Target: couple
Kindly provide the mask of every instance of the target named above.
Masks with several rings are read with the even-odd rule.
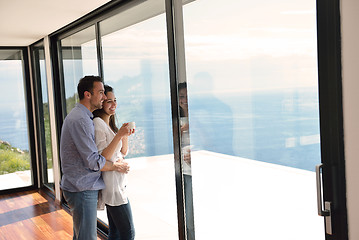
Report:
[[[135,235],[130,204],[126,195],[126,174],[129,170],[128,164],[123,160],[128,151],[128,137],[136,131],[129,128],[128,123],[123,124],[119,130],[116,126],[114,116],[117,104],[115,96],[112,88],[103,84],[103,80],[97,76],[86,76],[79,81],[77,89],[80,101],[67,116],[63,122],[60,144],[61,165],[63,174],[61,182],[64,197],[70,207],[73,217],[73,239],[80,240],[88,240],[97,239],[97,206],[101,209],[106,205],[109,227],[108,239],[133,240]]]

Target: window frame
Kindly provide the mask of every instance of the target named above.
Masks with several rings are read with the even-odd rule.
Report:
[[[22,57],[22,67],[23,83],[23,87],[25,103],[25,108],[27,120],[28,139],[30,160],[32,179],[32,185],[23,187],[15,188],[0,190],[0,194],[10,194],[15,192],[19,192],[37,189],[39,185],[39,181],[37,167],[37,152],[35,140],[34,113],[34,104],[32,97],[32,91],[33,87],[31,81],[30,69],[30,65],[28,51],[28,47],[21,47],[14,46],[10,47],[0,47],[0,50],[17,50],[21,51]]]

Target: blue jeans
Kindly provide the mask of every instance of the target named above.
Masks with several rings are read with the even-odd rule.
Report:
[[[79,192],[70,192],[64,190],[63,194],[71,210],[73,218],[73,240],[97,240],[97,210],[98,190],[91,190]]]
[[[108,240],[134,240],[135,236],[135,231],[133,222],[131,206],[129,201],[127,204],[125,204],[117,206],[112,206],[106,205],[108,219],[109,225],[109,229]]]
[[[195,240],[195,236],[194,219],[193,200],[192,185],[192,176],[190,175],[184,174],[184,182],[185,200],[185,204],[186,220],[187,240]]]

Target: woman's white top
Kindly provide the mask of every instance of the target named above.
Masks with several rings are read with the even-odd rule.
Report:
[[[105,185],[105,189],[101,190],[99,194],[98,205],[98,209],[104,209],[105,204],[112,206],[116,206],[129,203],[128,202],[126,191],[126,187],[127,181],[126,174],[115,171],[103,171],[102,175]],[[109,126],[99,116],[93,119],[95,131],[95,141],[100,155],[104,149],[109,145],[114,138],[115,134]],[[118,145],[116,150],[111,159],[112,163],[118,161],[119,159],[124,160],[125,155],[121,153],[122,143],[122,139]]]
[[[182,132],[181,140],[182,144],[182,155],[189,154],[190,154],[191,147],[190,144],[190,140],[189,131],[187,130]],[[183,174],[188,175],[192,175],[191,166],[187,162],[183,161],[182,168],[183,166]],[[180,124],[181,128],[184,124],[188,124],[188,117],[181,117],[180,120]],[[184,156],[183,157],[184,159]]]

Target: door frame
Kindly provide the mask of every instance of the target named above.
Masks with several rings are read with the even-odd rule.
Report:
[[[344,148],[343,112],[342,95],[341,49],[340,7],[340,0],[317,0],[317,32],[318,54],[319,103],[320,115],[321,149],[322,163],[323,201],[331,202],[331,208],[332,234],[326,234],[326,240],[348,240],[348,234],[346,196],[345,161]]]

